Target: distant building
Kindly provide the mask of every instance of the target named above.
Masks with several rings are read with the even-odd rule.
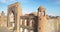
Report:
[[[7,17],[3,11],[2,10],[0,17],[0,26],[3,27],[8,27],[6,25],[7,21]]]

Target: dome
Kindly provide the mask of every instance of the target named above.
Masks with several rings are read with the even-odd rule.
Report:
[[[44,6],[40,6],[39,8],[46,8]]]
[[[38,10],[45,11],[45,7],[44,6],[40,6],[38,9]]]

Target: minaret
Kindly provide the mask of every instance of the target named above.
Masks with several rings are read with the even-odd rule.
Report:
[[[16,31],[14,32],[19,32],[20,30],[19,31],[20,27],[20,16],[22,16],[22,10],[19,2],[17,2],[8,6],[8,11],[7,22],[7,26],[12,32]]]
[[[42,6],[41,5],[38,9],[38,32],[46,32],[46,10],[45,12],[46,9]]]

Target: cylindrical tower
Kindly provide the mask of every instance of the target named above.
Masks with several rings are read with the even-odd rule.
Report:
[[[46,9],[42,6],[41,5],[38,9],[38,32],[46,32],[46,10],[45,12]]]

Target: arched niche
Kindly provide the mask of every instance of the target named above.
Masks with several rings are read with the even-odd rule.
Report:
[[[15,18],[14,11],[9,11],[9,20],[11,21],[9,21],[11,25],[12,28],[16,27],[15,26]]]
[[[35,26],[34,25],[34,21],[35,20],[31,19],[29,25],[31,27]]]
[[[20,31],[21,32],[23,32],[23,28],[21,26]]]
[[[24,32],[28,32],[28,29],[26,28],[25,27]]]

